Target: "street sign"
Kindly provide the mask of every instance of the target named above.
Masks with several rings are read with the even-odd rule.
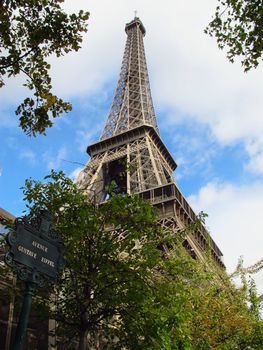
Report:
[[[7,236],[7,241],[10,247],[10,249],[5,258],[6,263],[14,269],[20,279],[26,281],[33,282],[40,286],[50,283],[54,283],[57,279],[59,273],[63,267],[63,242],[57,238],[51,224],[51,215],[47,212],[40,212],[42,213],[35,218],[24,217],[16,219],[14,231],[10,231]]]
[[[60,254],[58,247],[39,237],[31,233],[23,228],[19,234],[17,235],[17,239],[15,244],[11,246],[11,250],[9,251],[13,253],[13,261],[24,265],[32,269],[36,269],[38,272],[42,273],[51,278],[56,278],[57,274],[58,265],[58,261]]]

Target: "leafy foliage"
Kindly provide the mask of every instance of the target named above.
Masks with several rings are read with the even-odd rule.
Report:
[[[20,126],[28,135],[35,136],[37,133],[44,134],[47,127],[53,126],[52,118],[58,117],[61,113],[70,111],[72,107],[69,103],[65,102],[52,93],[51,78],[49,74],[50,64],[46,61],[50,55],[54,54],[58,57],[66,54],[71,51],[78,51],[82,40],[82,33],[87,32],[87,21],[90,14],[82,10],[77,14],[67,15],[61,8],[62,0],[29,0],[23,1],[11,0],[3,0],[0,4],[0,88],[4,85],[4,77],[16,76],[23,72],[27,78],[24,86],[31,90],[33,96],[27,97],[17,108],[16,113],[20,118]]]
[[[194,341],[194,349],[212,349],[219,350],[242,349],[260,349],[262,345],[262,333],[263,329],[262,321],[255,319],[247,305],[250,301],[248,296],[243,288],[238,290],[231,284],[227,278],[223,278],[221,285],[211,285],[203,291],[203,295],[196,298],[196,302],[194,308],[194,312],[192,320],[192,334]]]
[[[219,48],[221,49],[228,47],[227,56],[232,63],[236,57],[240,57],[245,73],[253,67],[257,67],[263,56],[263,5],[262,1],[256,0],[218,0],[219,3],[215,12],[214,18],[205,30],[205,32],[216,38]]]
[[[58,324],[56,334],[68,349],[76,349],[76,341],[80,349],[92,348],[117,349],[205,350],[260,349],[263,341],[263,326],[260,317],[260,305],[253,283],[238,290],[232,284],[224,271],[218,270],[211,265],[203,265],[190,257],[182,246],[186,231],[182,231],[176,236],[168,230],[162,230],[158,224],[156,214],[152,207],[137,196],[114,195],[102,205],[97,206],[89,202],[85,194],[81,191],[61,172],[52,172],[43,183],[28,179],[23,190],[31,215],[37,214],[40,209],[47,209],[53,214],[57,230],[61,235],[65,243],[66,259],[66,268],[58,283],[41,301],[41,311],[46,310],[50,318],[54,318]],[[159,248],[169,246],[169,251]]]

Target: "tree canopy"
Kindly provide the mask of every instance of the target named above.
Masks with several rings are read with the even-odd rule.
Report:
[[[113,193],[110,199],[99,207],[90,202],[85,194],[62,173],[52,172],[43,182],[27,179],[23,192],[31,215],[35,215],[40,209],[48,209],[53,215],[56,228],[65,241],[66,261],[66,268],[57,285],[49,291],[39,304],[47,311],[47,316],[57,321],[56,334],[67,349],[76,349],[76,344],[82,350],[89,348],[104,349],[208,350],[261,349],[263,340],[263,326],[260,317],[260,303],[253,283],[248,284],[244,282],[242,288],[236,288],[223,270],[215,268],[209,260],[204,264],[191,258],[182,246],[185,235],[191,233],[193,227],[186,231],[179,231],[177,235],[168,230],[163,230],[158,223],[158,216],[152,207],[137,196],[118,195]]]
[[[170,236],[161,232],[154,209],[137,196],[112,195],[111,199],[99,207],[89,202],[86,195],[61,173],[53,173],[47,177],[48,183],[28,180],[24,189],[31,215],[35,215],[40,209],[47,209],[55,216],[56,230],[62,235],[65,245],[66,268],[57,285],[52,291],[52,299],[55,295],[55,308],[49,308],[49,316],[58,322],[57,334],[66,347],[74,346],[74,341],[79,342],[79,349],[85,349],[89,341],[89,348],[99,343],[112,349],[119,349],[126,347],[133,349],[161,349],[163,342],[169,342],[168,335],[171,331],[177,333],[182,343],[187,341],[187,336],[183,334],[184,322],[183,318],[175,327],[170,329],[169,325],[176,316],[171,312],[170,295],[174,286],[168,283],[175,271],[165,274],[160,273],[165,263],[162,249],[157,249],[161,242],[171,240]],[[183,292],[183,282],[178,278],[177,283],[182,289],[176,299],[185,300],[187,291]],[[192,261],[184,273],[189,274],[192,269]],[[43,303],[50,306],[50,301],[48,297]],[[185,266],[190,263],[186,259]],[[182,267],[177,266],[177,272]],[[174,313],[178,307],[174,306]]]
[[[227,57],[232,62],[239,57],[240,57],[245,72],[258,66],[263,57],[263,4],[261,0],[218,0],[218,5],[215,12],[214,17],[205,30],[205,32],[216,38],[218,45],[220,49],[227,48]]]
[[[46,129],[52,126],[53,120],[64,112],[68,112],[72,108],[70,104],[53,94],[52,89],[51,78],[49,73],[50,65],[47,59],[52,55],[61,56],[66,54],[71,51],[77,51],[81,48],[82,37],[83,33],[87,31],[87,21],[90,14],[82,10],[77,14],[74,13],[69,15],[65,13],[61,6],[62,0],[27,0],[23,1],[13,0],[3,0],[0,4],[0,87],[4,86],[7,78],[23,74],[25,78],[24,86],[30,90],[30,95],[16,108],[16,113],[19,117],[20,122],[20,126],[29,136],[36,136],[37,133],[44,134]]]

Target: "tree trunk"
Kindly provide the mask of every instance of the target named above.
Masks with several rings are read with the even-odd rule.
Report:
[[[79,350],[87,350],[87,330],[82,330],[80,334],[79,345]]]

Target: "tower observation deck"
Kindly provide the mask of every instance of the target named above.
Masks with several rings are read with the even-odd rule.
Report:
[[[146,200],[159,209],[160,217],[160,224],[176,232],[198,219],[175,183],[173,173],[177,166],[175,161],[166,147],[160,136],[152,100],[143,41],[146,31],[140,19],[136,17],[125,26],[127,37],[119,79],[107,120],[99,140],[86,148],[90,158],[77,179],[77,184],[90,196],[95,196],[97,203],[105,201],[109,195],[107,191],[108,185],[114,181],[116,193],[138,193]],[[213,259],[219,266],[224,267],[222,260],[222,253],[207,231],[204,226],[200,226],[197,230],[188,236],[183,244],[192,257],[203,260],[208,247],[210,247]]]

